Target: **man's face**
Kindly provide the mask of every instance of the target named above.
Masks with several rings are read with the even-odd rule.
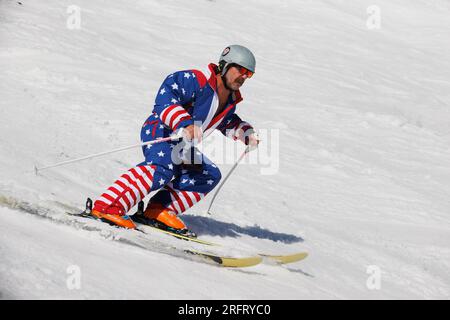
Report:
[[[243,75],[241,72],[241,67],[239,66],[234,66],[236,65],[229,67],[225,75],[225,80],[227,85],[231,90],[236,91],[240,89],[240,88],[248,77],[248,75],[244,73]]]

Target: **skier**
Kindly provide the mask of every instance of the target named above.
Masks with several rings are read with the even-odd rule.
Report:
[[[206,196],[218,183],[221,178],[220,170],[194,146],[216,129],[232,139],[241,141],[255,149],[260,141],[251,125],[241,119],[235,112],[236,106],[242,99],[239,89],[254,74],[256,62],[251,50],[239,45],[230,45],[223,50],[218,65],[210,63],[206,72],[195,70],[178,71],[168,76],[162,84],[157,94],[153,111],[143,125],[140,139],[144,142],[167,137],[182,129],[183,142],[163,142],[142,147],[145,160],[125,173],[95,201],[92,213],[96,217],[126,228],[136,228],[134,221],[150,224],[177,233],[195,237],[178,216]],[[127,213],[149,193],[159,190],[149,201],[143,215],[135,215],[130,218]]]

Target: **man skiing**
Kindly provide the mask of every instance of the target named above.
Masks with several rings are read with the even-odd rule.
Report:
[[[231,45],[224,49],[217,65],[210,63],[206,72],[195,70],[178,71],[168,76],[162,84],[157,94],[153,111],[143,125],[141,132],[141,140],[145,142],[168,137],[175,132],[182,133],[183,142],[168,141],[142,147],[145,160],[125,173],[95,201],[92,213],[96,217],[126,228],[136,228],[134,221],[150,224],[174,232],[190,236],[195,236],[178,216],[206,196],[218,183],[221,177],[219,169],[195,148],[195,144],[217,129],[230,138],[241,141],[253,148],[257,146],[259,141],[251,125],[241,119],[235,112],[236,106],[242,99],[239,89],[254,74],[256,62],[251,50],[239,45]],[[157,191],[150,200],[143,214],[128,217],[127,213],[148,194]]]

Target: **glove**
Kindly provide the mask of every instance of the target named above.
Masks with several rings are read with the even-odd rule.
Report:
[[[258,145],[260,141],[259,136],[255,133],[253,133],[246,137],[246,144],[249,148],[249,152],[250,151],[257,149]]]
[[[201,127],[199,127],[195,125],[189,125],[189,126],[182,128],[178,129],[172,136],[172,140],[184,140],[190,144],[192,143],[195,144],[199,143],[202,139],[203,132]]]
[[[201,127],[194,125],[189,125],[183,129],[183,138],[189,142],[193,142],[195,144],[200,143],[202,139],[203,131]]]

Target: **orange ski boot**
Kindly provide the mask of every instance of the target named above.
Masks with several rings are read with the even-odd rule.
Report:
[[[105,222],[125,228],[130,229],[136,229],[136,225],[134,223],[130,218],[121,208],[115,207],[106,207],[96,204],[95,205],[91,212],[91,215]]]
[[[187,229],[187,228],[183,221],[178,217],[176,213],[158,203],[150,203],[143,212],[143,202],[141,201],[138,205],[138,212],[131,218],[137,222],[145,224],[164,230],[189,237],[197,238],[197,236],[195,233]]]

